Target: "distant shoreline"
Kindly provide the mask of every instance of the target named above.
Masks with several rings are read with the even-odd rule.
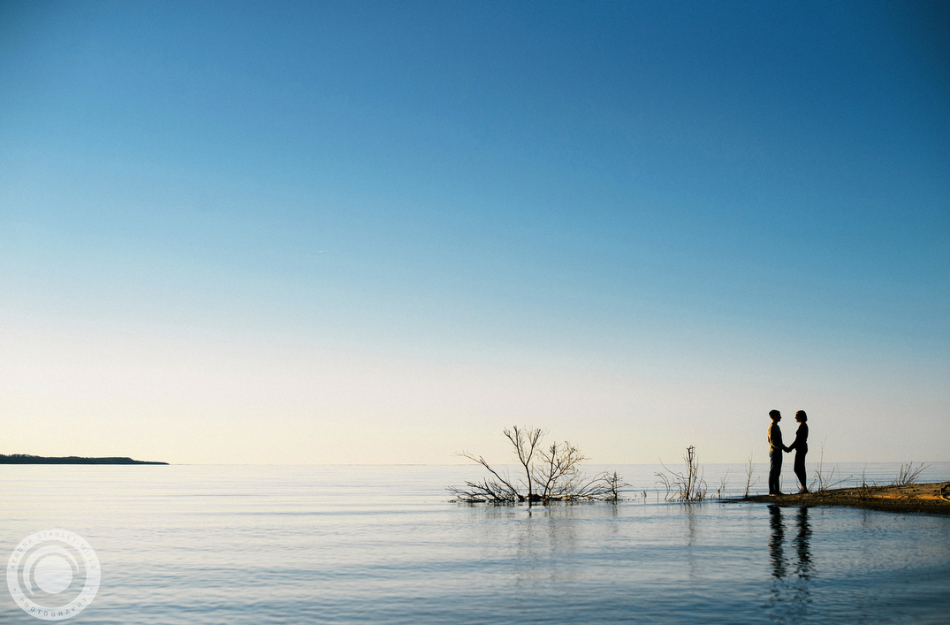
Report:
[[[65,464],[74,465],[78,464],[85,465],[168,465],[168,462],[134,460],[127,457],[110,457],[92,458],[72,456],[66,457],[46,457],[24,454],[0,455],[0,464]]]
[[[753,496],[731,500],[735,502],[748,501],[773,504],[781,506],[844,506],[903,513],[921,513],[950,515],[950,482],[844,488],[804,494],[787,494],[774,497],[765,495]]]

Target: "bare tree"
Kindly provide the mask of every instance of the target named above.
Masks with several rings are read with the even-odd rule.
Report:
[[[465,488],[455,487],[449,487],[449,491],[453,493],[458,500],[473,503],[483,502],[504,503],[511,503],[519,501],[524,501],[524,497],[519,493],[517,488],[511,484],[510,477],[503,477],[490,466],[481,456],[477,457],[466,452],[458,454],[470,459],[486,468],[493,477],[489,478],[484,478],[479,482],[465,481]]]
[[[559,497],[576,490],[577,482],[581,477],[578,466],[585,458],[577,447],[566,441],[560,444],[554,442],[550,446],[540,450],[539,455],[542,462],[534,470],[532,476],[534,480],[538,485],[540,501],[546,500],[552,497]]]
[[[530,428],[514,426],[510,430],[506,428],[503,433],[515,448],[518,459],[525,471],[526,478],[526,485],[528,490],[527,499],[530,503],[536,500],[533,493],[533,475],[532,458],[539,441],[546,432],[539,428]]]
[[[576,446],[568,442],[559,443],[555,441],[551,445],[542,447],[540,443],[546,433],[543,429],[515,426],[502,432],[513,447],[524,474],[519,484],[528,491],[523,493],[507,474],[503,476],[486,462],[483,457],[464,452],[458,454],[484,466],[491,476],[475,482],[466,481],[464,487],[448,487],[456,501],[471,503],[513,503],[517,502],[544,503],[555,501],[618,501],[620,489],[626,485],[617,473],[604,472],[588,479],[580,469],[580,463],[586,459]]]
[[[619,493],[621,488],[627,485],[618,474],[615,470],[612,472],[604,472],[600,474],[588,483],[580,488],[574,498],[580,498],[592,500],[619,501]]]
[[[680,501],[686,503],[703,501],[706,497],[707,486],[699,466],[694,446],[688,446],[684,458],[686,466],[685,472],[672,471],[661,462],[665,471],[655,473],[659,483],[665,487],[667,492],[666,497],[667,501]]]
[[[899,473],[893,484],[899,486],[915,484],[917,481],[921,473],[930,466],[922,463],[919,467],[915,467],[913,461],[905,465],[902,462]]]
[[[809,490],[816,490],[815,486],[817,483],[817,493],[821,494],[840,485],[852,477],[842,478],[838,475],[836,480],[837,465],[828,472],[825,471],[825,466],[823,461],[824,453],[825,441],[821,441],[818,465],[815,476],[815,479],[810,486]]]
[[[747,480],[744,493],[744,497],[748,498],[750,489],[758,480],[753,481],[752,478],[754,472],[755,466],[753,462],[753,455],[751,452],[749,458],[746,468]]]
[[[727,470],[726,474],[720,477],[720,482],[719,486],[716,491],[716,499],[722,500],[726,490],[727,480],[729,472]]]

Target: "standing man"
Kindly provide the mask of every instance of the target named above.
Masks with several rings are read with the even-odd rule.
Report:
[[[771,496],[783,495],[780,491],[779,483],[783,458],[781,454],[789,450],[783,445],[781,431],[778,424],[781,419],[780,411],[772,409],[769,413],[772,422],[768,430],[769,453],[770,459],[770,469],[768,483],[770,497]]]

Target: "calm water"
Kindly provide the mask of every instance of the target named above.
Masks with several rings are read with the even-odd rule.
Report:
[[[383,623],[834,622],[947,622],[946,593],[950,586],[950,518],[831,508],[781,508],[759,504],[666,504],[657,501],[652,466],[618,467],[632,485],[623,503],[497,508],[449,504],[445,486],[481,476],[477,467],[268,467],[222,466],[114,467],[14,466],[0,466],[0,558],[5,560],[20,541],[36,531],[58,527],[76,532],[94,547],[101,563],[102,586],[92,606],[66,623]],[[713,491],[728,469],[727,491],[741,494],[745,481],[741,467],[707,466],[705,475]],[[39,623],[16,607],[4,584],[0,593],[0,623]],[[868,477],[882,483],[894,478],[899,465],[867,465]],[[950,462],[931,467],[923,477],[935,480],[950,476]],[[860,476],[865,466],[839,466],[841,476]],[[752,491],[764,491],[764,475]]]

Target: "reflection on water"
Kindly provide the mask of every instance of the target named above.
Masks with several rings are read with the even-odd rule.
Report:
[[[786,566],[784,552],[784,526],[781,509],[778,505],[769,505],[770,523],[769,550],[772,567],[772,576],[776,579],[783,579],[786,575]]]
[[[945,623],[944,597],[950,584],[950,518],[826,508],[783,508],[754,504],[672,504],[626,501],[615,504],[489,507],[447,503],[443,487],[467,477],[468,467],[162,467],[147,471],[118,467],[38,467],[0,467],[0,558],[36,529],[64,526],[92,543],[102,563],[103,585],[95,602],[82,616],[85,622],[155,624],[186,622],[196,625],[283,623],[618,623],[728,623],[741,622],[838,623],[895,621]],[[0,624],[36,622],[8,600],[0,602]]]
[[[810,579],[811,573],[811,562],[810,547],[811,529],[808,517],[809,511],[808,507],[803,506],[798,509],[797,516],[797,523],[798,531],[795,541],[796,549],[798,556],[798,562],[796,568],[797,575],[802,579],[806,580]]]
[[[696,580],[698,576],[700,563],[697,554],[696,544],[697,542],[697,517],[700,511],[695,506],[687,505],[685,512],[687,528],[686,549],[686,556],[688,565],[689,579]]]
[[[777,505],[772,504],[768,506],[770,531],[768,546],[772,572],[772,582],[770,590],[769,606],[774,619],[780,622],[801,620],[808,616],[808,609],[811,602],[812,567],[811,544],[812,529],[809,520],[809,508],[804,506],[797,509],[795,516],[795,534],[793,539],[794,555],[789,558],[785,554],[786,538],[786,528],[782,509]]]

